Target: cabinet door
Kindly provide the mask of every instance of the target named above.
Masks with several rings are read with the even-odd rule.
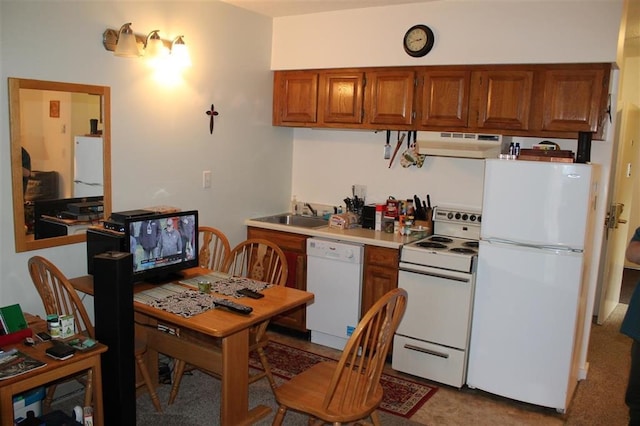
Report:
[[[260,238],[268,240],[278,245],[283,251],[287,259],[288,273],[287,286],[302,290],[306,290],[306,242],[307,236],[298,234],[275,231],[252,227],[248,227],[247,232],[247,238]],[[301,306],[285,312],[273,318],[271,322],[278,325],[302,332],[306,332],[306,306]]]
[[[273,122],[274,125],[282,125],[313,124],[317,122],[318,86],[319,73],[314,71],[279,71],[274,73]]]
[[[600,113],[603,108],[603,93],[607,93],[604,83],[605,72],[603,69],[583,70],[549,70],[545,72],[543,120],[542,126],[543,130],[556,131],[574,131],[597,132]]]
[[[375,303],[379,299],[390,290],[397,288],[398,282],[398,273],[399,251],[394,249],[366,245],[364,254],[363,277],[363,287],[361,307],[361,315],[364,315]]]
[[[497,70],[473,72],[473,86],[477,93],[476,128],[525,130],[529,129],[529,120],[531,109],[532,90],[534,71]]]
[[[359,124],[363,122],[364,108],[363,101],[364,81],[364,72],[324,72],[320,74],[319,115],[319,122],[326,124],[338,123]]]
[[[367,73],[368,97],[366,112],[368,116],[367,122],[371,124],[377,124],[408,125],[412,123],[413,105],[415,82],[415,72],[412,70],[405,70],[400,69],[388,71],[373,71]]]
[[[468,109],[471,71],[457,70],[444,71],[427,71],[421,74],[419,78],[421,95],[419,118],[419,125],[431,127],[466,127],[468,119]]]

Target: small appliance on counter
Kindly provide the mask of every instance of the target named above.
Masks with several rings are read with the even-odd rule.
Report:
[[[371,204],[363,206],[362,213],[362,220],[361,218],[362,227],[366,229],[375,229],[376,219],[376,205]]]

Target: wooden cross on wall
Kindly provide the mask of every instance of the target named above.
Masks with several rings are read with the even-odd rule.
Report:
[[[210,115],[210,124],[209,122],[210,134],[214,133],[213,132],[214,126],[214,117],[219,115],[219,111],[215,111],[214,104],[211,104],[211,106],[210,110],[206,111],[206,113],[209,117]]]

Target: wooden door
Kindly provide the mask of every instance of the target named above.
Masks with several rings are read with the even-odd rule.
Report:
[[[468,122],[470,79],[471,73],[467,70],[443,70],[441,71],[426,71],[419,76],[420,96],[419,125],[431,127],[467,127]]]
[[[415,82],[415,74],[414,70],[397,69],[386,71],[374,71],[367,73],[367,79],[369,88],[368,93],[369,94],[366,111],[368,115],[368,123],[379,125],[408,125],[412,124],[413,105]]]
[[[344,124],[359,124],[363,122],[364,111],[363,98],[364,87],[365,81],[364,72],[334,71],[336,72],[324,72],[320,74],[319,115],[319,122],[325,124],[341,123]]]
[[[316,124],[317,120],[318,88],[319,73],[315,71],[279,71],[274,74],[273,122],[274,125]]]
[[[399,250],[389,248],[366,245],[364,251],[363,280],[363,285],[361,307],[361,316],[365,314],[385,293],[398,287],[398,276]]]
[[[626,102],[617,114],[614,147],[614,154],[611,170],[612,179],[609,185],[609,198],[608,206],[622,205],[622,209],[615,214],[615,208],[610,207],[605,224],[603,251],[600,257],[604,259],[604,264],[598,280],[597,303],[597,324],[603,324],[618,304],[621,290],[626,248],[635,230],[635,226],[631,226],[634,200],[639,180],[638,173],[640,158],[640,148],[637,142],[640,141],[640,109],[635,105]]]
[[[306,291],[306,267],[306,240],[308,236],[304,235],[264,229],[252,227],[247,227],[247,238],[260,238],[268,240],[274,243],[280,247],[284,253],[287,259],[288,271],[288,277],[286,286]],[[303,305],[278,315],[271,320],[272,323],[298,331],[306,332],[306,305]]]
[[[477,106],[475,123],[477,128],[524,130],[529,129],[529,123],[534,72],[525,70],[490,70],[473,72],[472,90],[476,90]]]

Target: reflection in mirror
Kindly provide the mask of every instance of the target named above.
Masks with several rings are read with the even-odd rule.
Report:
[[[18,252],[86,241],[86,228],[111,212],[110,129],[110,87],[9,78],[9,98],[15,243]]]

